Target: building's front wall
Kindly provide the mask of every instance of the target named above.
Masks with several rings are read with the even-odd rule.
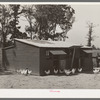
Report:
[[[76,68],[82,67],[83,69],[83,71],[91,71],[93,68],[92,58],[92,54],[86,54],[85,52],[85,56],[83,52],[82,51],[81,53],[82,49],[78,48],[75,49],[75,54],[73,57],[74,49],[74,48],[69,49],[67,48],[41,48],[40,51],[40,71],[41,75],[45,74],[44,71],[44,70],[48,70],[48,69],[52,71],[54,68],[53,65],[53,60],[50,56],[46,55],[46,51],[55,50],[62,50],[66,52],[68,54],[64,57],[63,55],[63,57],[59,57],[59,61],[63,60],[63,58],[66,62],[64,63],[66,63],[66,67],[65,68],[68,69],[72,69],[73,67]],[[60,67],[60,61],[58,67],[59,65],[59,69]],[[60,68],[62,69],[64,69],[64,68]],[[50,73],[53,74],[52,72]],[[61,62],[63,63],[63,61]]]
[[[93,48],[84,48],[82,49],[81,50],[81,65],[83,69],[83,71],[92,71],[93,69],[93,64],[92,57],[92,53],[93,52],[90,53],[86,53],[82,51],[85,50],[91,50],[92,51],[92,49]]]
[[[6,54],[6,56],[8,64],[8,69],[11,70],[16,70],[29,68],[27,69],[32,70],[32,73],[36,75],[39,75],[39,64],[40,66],[39,61],[39,57],[40,59],[39,54],[39,48],[26,44],[21,42],[15,41],[15,47],[11,49],[7,49],[5,50]]]
[[[65,65],[66,69],[68,67],[70,62],[69,63],[68,53],[68,49],[66,48],[41,48],[40,51],[40,71],[41,75],[42,75],[46,74],[43,72],[46,70],[50,70],[51,72],[51,74],[53,74],[53,70],[54,68],[53,63],[54,65],[54,58],[53,60],[52,55],[51,57],[49,53],[49,55],[46,53],[49,52],[51,50],[62,50],[66,52],[66,55],[64,56],[58,56],[58,62],[60,65],[60,61],[62,61],[62,63],[65,59],[66,67]],[[59,65],[57,66],[60,67]]]
[[[83,66],[83,71],[92,71],[93,69],[92,54],[88,54],[88,56],[83,58],[82,61],[83,59],[83,63],[82,66],[83,64],[82,68]]]

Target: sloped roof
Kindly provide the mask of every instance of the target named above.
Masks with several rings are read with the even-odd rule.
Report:
[[[71,43],[70,43],[67,41],[53,41],[41,40],[37,40],[23,39],[15,39],[15,41],[17,41],[21,42],[35,46],[40,47],[44,47],[57,48],[66,48],[74,46],[81,46],[79,44]]]
[[[82,50],[86,53],[93,53],[93,51],[91,50]]]
[[[90,46],[83,46],[81,47],[82,49],[87,48],[88,49],[93,47]]]

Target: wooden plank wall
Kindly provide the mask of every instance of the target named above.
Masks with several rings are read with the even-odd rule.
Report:
[[[29,68],[27,69],[32,70],[33,74],[35,75],[39,75],[40,74],[39,71],[39,64],[40,66],[39,61],[40,57],[39,56],[39,48],[35,47],[31,45],[26,44],[21,42],[16,41],[15,44],[16,45],[15,48],[6,49],[5,52],[7,64],[8,65],[7,68],[9,70],[13,70],[11,71],[16,70]]]

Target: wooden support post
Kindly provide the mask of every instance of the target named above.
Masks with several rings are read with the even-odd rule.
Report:
[[[71,70],[73,67],[73,66],[75,55],[75,46],[74,49],[72,59],[71,66]]]
[[[79,57],[79,68],[81,68],[81,59]]]

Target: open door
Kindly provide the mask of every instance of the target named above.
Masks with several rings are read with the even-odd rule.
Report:
[[[60,70],[64,70],[66,67],[66,56],[62,55],[64,56],[59,56],[59,68]]]

